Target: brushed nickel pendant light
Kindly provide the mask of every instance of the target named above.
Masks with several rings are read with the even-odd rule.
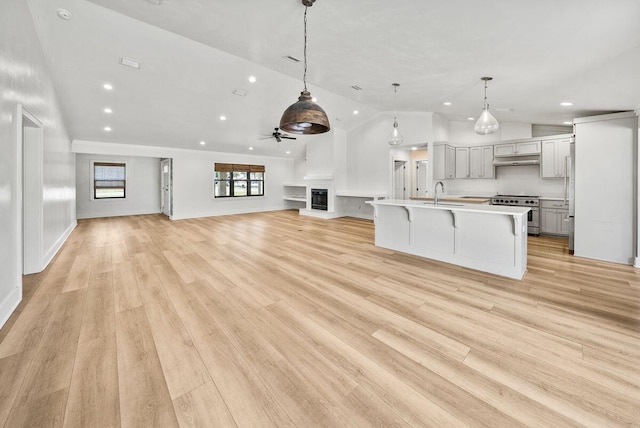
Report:
[[[313,101],[310,93],[307,88],[306,82],[307,66],[307,9],[314,4],[315,0],[302,0],[302,4],[305,6],[304,19],[304,73],[303,77],[304,87],[297,102],[288,107],[283,114],[279,126],[281,130],[291,133],[298,134],[318,134],[328,132],[330,128],[329,120],[324,110],[317,104]]]
[[[402,144],[403,138],[398,129],[397,114],[397,103],[396,105],[397,97],[397,88],[401,85],[398,83],[393,83],[392,85],[394,88],[394,118],[393,129],[387,141],[388,144],[392,146],[398,146]]]
[[[487,90],[487,82],[493,79],[492,77],[483,77],[480,79],[484,81],[484,103],[481,115],[480,116],[474,127],[475,132],[482,135],[491,134],[495,132],[499,129],[499,124],[493,115],[489,111],[489,105],[487,102],[487,98],[486,94]]]

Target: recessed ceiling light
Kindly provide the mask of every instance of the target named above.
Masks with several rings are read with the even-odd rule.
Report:
[[[200,143],[200,145],[204,145],[207,143],[204,141],[200,141],[199,145]]]
[[[476,119],[472,117],[468,117],[467,120],[472,121]]]
[[[226,121],[227,119],[227,117],[223,115],[222,115],[218,118],[222,121]]]
[[[358,115],[359,113],[359,111],[358,110],[354,110],[353,113],[354,115]]]
[[[250,150],[254,150],[254,148],[252,147],[247,148]]]
[[[257,79],[256,78],[255,76],[249,76],[248,81],[252,83],[255,83]]]
[[[286,154],[290,154],[291,153],[289,149],[288,151],[287,149]]]
[[[72,15],[71,14],[70,12],[64,9],[57,9],[57,14],[61,19],[66,20],[70,20]]]
[[[112,112],[112,109],[107,107],[103,109],[104,113],[109,114],[113,113]]]
[[[450,102],[443,102],[443,105],[447,106],[451,106],[453,104]]]
[[[112,130],[112,128],[108,126],[106,126],[105,128],[104,126],[104,131],[109,132],[113,131]]]
[[[412,152],[413,151],[416,151],[418,149],[416,148],[418,147],[415,146],[411,147]]]
[[[564,121],[563,124],[566,125],[573,125],[573,122],[571,121]]]
[[[572,106],[575,105],[571,102],[561,102],[560,105],[563,106]]]
[[[107,90],[112,90],[113,88],[113,86],[109,83],[105,83],[103,86],[104,89]]]
[[[317,98],[316,97],[312,97],[312,101],[315,102],[317,102]]]

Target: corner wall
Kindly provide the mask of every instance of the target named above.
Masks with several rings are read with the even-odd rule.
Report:
[[[160,200],[161,189],[160,178],[161,174],[159,158],[123,156],[77,154],[76,161],[77,207],[77,217],[81,219],[86,218],[106,217],[161,213]],[[91,167],[93,161],[122,162],[126,163],[127,186],[125,199],[109,199],[97,200],[93,199],[93,172]]]
[[[75,157],[71,152],[69,139],[55,91],[27,1],[23,0],[1,0],[0,6],[0,86],[2,90],[0,108],[0,325],[4,324],[21,299],[22,293],[22,168],[21,145],[18,141],[18,103],[43,123],[44,164],[43,169],[43,258],[54,255],[76,224],[75,203]]]

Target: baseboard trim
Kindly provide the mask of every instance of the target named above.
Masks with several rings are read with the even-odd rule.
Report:
[[[22,300],[22,288],[20,283],[13,290],[0,304],[0,328],[2,328]]]
[[[77,225],[77,221],[74,220],[65,231],[58,239],[54,244],[47,252],[43,260],[43,265],[42,270],[44,270],[53,259],[58,252],[62,246],[66,241]]]

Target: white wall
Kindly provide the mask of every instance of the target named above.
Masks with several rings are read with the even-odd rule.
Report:
[[[27,2],[23,0],[1,0],[0,8],[0,86],[2,90],[0,108],[0,326],[4,323],[21,298],[22,245],[21,218],[21,147],[18,143],[17,105],[20,104],[43,123],[44,160],[43,171],[43,246],[45,259],[54,254],[75,225],[75,156],[71,153],[69,140],[55,92]]]
[[[337,130],[333,130],[326,133],[309,136],[301,136],[297,138],[306,144],[306,176],[320,176],[333,175],[334,171],[334,141]]]
[[[438,141],[447,141],[455,144],[459,143],[467,145],[473,145],[492,144],[501,141],[506,141],[516,139],[524,139],[531,138],[532,134],[531,123],[505,122],[500,122],[500,128],[495,134],[481,135],[475,133],[474,129],[475,121],[450,121],[449,140],[435,140]]]
[[[115,216],[149,214],[161,212],[160,201],[161,186],[160,179],[160,158],[125,156],[78,154],[76,158],[76,170],[77,218],[111,217]],[[93,176],[92,163],[95,161],[120,162],[126,163],[126,199],[113,199],[93,200]]]
[[[391,191],[391,147],[387,144],[387,140],[393,128],[393,116],[390,112],[378,115],[368,122],[348,132],[347,145],[347,186],[352,190]],[[404,140],[401,147],[406,148],[413,146],[423,145],[432,140],[432,113],[427,112],[423,113],[398,113],[399,130]]]
[[[137,156],[173,159],[173,220],[181,219],[243,213],[286,209],[288,206],[283,199],[284,193],[283,183],[294,181],[294,159],[277,158],[214,152],[135,145],[79,141],[73,141],[73,148],[75,152],[95,155],[102,154],[121,156]],[[265,197],[257,197],[213,199],[213,166],[214,162],[256,164],[265,165]]]
[[[450,120],[434,112],[433,117],[433,137],[432,141],[443,142],[450,141]]]

